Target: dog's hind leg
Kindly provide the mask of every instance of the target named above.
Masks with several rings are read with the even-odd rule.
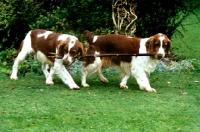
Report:
[[[26,57],[28,54],[27,52],[23,51],[21,51],[18,55],[14,62],[12,69],[12,73],[10,77],[10,79],[15,80],[19,79],[18,78],[17,76],[19,65],[20,65],[22,61],[24,61]]]
[[[14,62],[12,69],[12,73],[11,74],[10,79],[15,80],[19,79],[18,78],[17,75],[19,66],[22,62],[23,61],[24,61],[27,55],[34,52],[34,51],[31,46],[31,44],[30,31],[26,36],[24,40],[21,42],[20,47],[20,51],[17,57]]]
[[[22,41],[21,46],[20,44],[21,48],[20,51],[14,62],[12,69],[12,73],[11,74],[10,79],[15,80],[19,79],[18,78],[17,76],[19,65],[24,61],[28,54],[29,54],[34,51],[31,51],[23,47],[25,43],[25,41]]]

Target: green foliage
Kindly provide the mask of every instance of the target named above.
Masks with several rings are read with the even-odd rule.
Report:
[[[10,49],[6,49],[0,52],[0,72],[4,73],[8,75],[11,74],[12,66],[14,62],[14,60],[16,57],[18,53],[14,48],[8,48]],[[28,55],[26,59],[20,64],[19,69],[18,75],[23,75],[23,76],[27,74],[28,73],[34,73],[38,75],[41,75],[42,74],[41,65],[39,62],[33,59],[33,55]]]
[[[39,14],[45,13],[44,12],[42,8],[40,8],[40,4],[35,5],[33,2],[34,1],[26,0],[2,0],[4,1],[0,1],[0,33],[1,35],[0,42],[2,45],[0,48],[9,48],[13,45],[18,48],[20,43],[23,39],[25,34],[29,29],[30,31],[29,24],[36,22],[35,21]]]
[[[183,31],[181,30],[177,28],[181,26],[183,30],[185,29],[183,23],[182,23],[188,16],[192,14],[196,15],[196,19],[200,22],[200,18],[198,15],[197,11],[200,10],[200,2],[199,2],[195,0],[170,0],[166,1],[154,0],[149,1],[143,0],[136,0],[137,5],[136,12],[136,16],[137,14],[138,18],[136,21],[136,28],[137,28],[136,32],[136,36],[140,36],[144,37],[153,35],[160,32],[166,34],[170,39],[174,34],[183,36]]]
[[[11,70],[14,59],[17,54],[17,51],[13,48],[8,48],[10,49],[6,49],[0,52],[0,72],[4,73],[8,75],[11,73]]]
[[[19,67],[18,75],[19,73],[19,75],[23,75],[24,77],[24,75],[32,73],[36,75],[43,75],[43,73],[41,67],[41,63],[39,61],[35,60],[34,59],[33,55],[29,54],[31,55],[28,55],[27,57],[22,63]]]
[[[58,6],[51,12],[47,12],[47,14],[45,15],[40,15],[36,22],[31,25],[30,26],[31,29],[40,28],[47,29],[59,32],[69,32],[71,31],[81,33],[86,29],[93,31],[94,30],[101,28],[112,27],[111,10],[107,7],[110,7],[106,5],[109,5],[109,3],[111,8],[111,1],[97,1],[93,0],[87,1],[83,1],[79,2],[79,1],[70,0],[68,1],[64,1],[62,2],[62,6]]]
[[[41,15],[37,18],[35,23],[30,24],[29,27],[32,29],[42,29],[51,30],[57,32],[61,32],[72,31],[72,29],[69,24],[69,23],[66,19],[66,10],[64,9],[59,8],[61,7],[57,7],[57,9],[52,11],[53,12],[47,12],[45,15]]]
[[[0,52],[0,64],[4,66],[8,66],[12,65],[14,59],[17,54],[17,51],[13,48],[9,48],[7,49],[6,49]]]
[[[70,0],[66,1],[62,0],[56,1],[46,0],[44,1],[38,0],[36,4],[35,1],[29,0],[5,0],[0,2],[0,33],[2,37],[0,39],[0,49],[10,48],[13,44],[15,48],[18,48],[20,43],[23,39],[26,33],[31,29],[41,28],[58,32],[67,33],[75,33],[78,37],[83,38],[81,35],[85,29],[92,31],[97,31],[102,34],[111,33],[113,32],[112,9],[112,0],[100,1],[102,0]],[[138,18],[136,21],[136,36],[141,37],[145,37],[150,36],[158,32],[162,32],[166,34],[170,37],[175,33],[183,33],[176,27],[183,26],[181,21],[185,20],[190,13],[197,15],[196,11],[199,7],[199,1],[190,0],[192,1],[184,0],[185,1],[179,0],[161,1],[157,0],[149,1],[139,0],[134,1],[137,3],[136,14]]]

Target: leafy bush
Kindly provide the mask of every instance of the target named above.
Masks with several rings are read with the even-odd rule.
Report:
[[[5,49],[5,50],[0,52],[0,72],[4,73],[8,75],[10,75],[11,74],[12,66],[16,57],[18,53],[14,48],[8,48],[10,49]],[[34,73],[40,75],[42,74],[41,65],[38,61],[34,60],[32,55],[28,55],[26,59],[20,64],[19,69],[18,75],[26,75],[28,73]]]
[[[10,67],[12,64],[14,59],[17,54],[17,51],[13,48],[9,48],[7,49],[6,49],[0,52],[0,65],[5,66],[6,68],[6,66]]]
[[[43,73],[41,67],[41,63],[39,61],[35,60],[34,59],[33,55],[29,54],[31,55],[28,55],[26,59],[20,64],[18,73],[19,75],[23,75],[23,76],[27,74],[33,73],[38,75],[42,75]]]
[[[98,2],[94,0],[86,1],[80,1],[82,2],[69,0],[69,1],[64,2],[63,0],[62,5],[63,6],[57,6],[52,12],[48,12],[44,15],[41,15],[37,18],[35,23],[29,24],[30,28],[32,29],[39,28],[51,30],[56,32],[69,33],[73,33],[71,32],[77,33],[79,37],[81,33],[82,34],[85,29],[92,30],[90,31],[106,29],[107,27],[110,28],[114,25],[112,24],[111,11],[111,6],[112,2],[108,0],[109,1],[100,1]],[[110,7],[106,5],[109,5],[110,3]]]
[[[0,32],[1,36],[0,41],[1,44],[0,49],[10,48],[13,44],[15,48],[18,48],[20,43],[24,37],[25,33],[27,33],[29,29],[30,31],[29,24],[34,23],[36,18],[41,14],[45,13],[41,7],[40,9],[40,4],[35,5],[32,1],[28,0],[2,0],[4,1],[0,1],[0,14],[1,12],[0,19]]]
[[[13,48],[8,48],[10,49],[5,49],[5,50],[0,52],[0,72],[7,74],[10,74],[11,72],[11,70],[10,70],[12,66],[13,60],[13,58],[15,58],[16,53],[17,55],[17,51]]]
[[[23,39],[26,33],[31,29],[39,28],[46,29],[58,32],[67,33],[75,33],[78,37],[83,38],[81,35],[85,29],[92,31],[97,31],[100,33],[111,33],[113,29],[112,12],[112,0],[100,1],[102,0],[87,0],[83,1],[75,0],[70,0],[66,1],[62,0],[58,1],[46,0],[45,1],[39,0],[35,1],[25,0],[5,0],[0,2],[0,33],[2,36],[0,39],[1,44],[0,49],[8,48],[14,45],[15,48],[18,48],[20,43]],[[177,28],[178,26],[182,26],[182,22],[191,12],[197,16],[195,12],[200,6],[199,2],[194,0],[189,1],[187,0],[174,0],[164,1],[156,0],[150,1],[138,0],[134,0],[137,4],[136,11],[136,15],[139,17],[136,21],[136,36],[141,37],[151,36],[152,35],[159,32],[162,32],[166,34],[170,37],[175,33],[181,33]],[[130,0],[126,1],[130,3]]]

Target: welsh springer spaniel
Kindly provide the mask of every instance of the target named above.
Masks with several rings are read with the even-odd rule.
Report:
[[[53,33],[53,32],[40,29],[35,29],[37,30],[33,30],[29,31],[25,38],[22,42],[20,46],[19,53],[14,63],[11,76],[9,77],[13,80],[17,80],[18,78],[17,76],[18,68],[21,62],[25,59],[28,54],[33,53],[35,58],[41,62],[42,64],[42,70],[45,75],[46,79],[46,85],[53,85],[53,74],[58,74],[58,75],[66,85],[68,85],[70,89],[79,89],[79,86],[75,83],[73,79],[66,69],[64,65],[68,66],[74,62],[78,55],[84,55],[85,51],[82,44],[81,44],[77,38],[77,37],[66,34]],[[48,70],[50,67],[50,71]]]
[[[122,72],[122,78],[120,84],[120,88],[128,89],[127,81],[131,75],[136,79],[139,86],[141,90],[144,90],[150,92],[156,92],[156,90],[151,87],[148,79],[148,75],[153,72],[156,66],[157,59],[164,58],[165,54],[169,54],[169,51],[171,46],[171,42],[167,36],[161,33],[159,33],[149,38],[134,38],[122,35],[108,34],[110,35],[95,36],[91,34],[88,30],[84,30],[84,34],[89,44],[89,46],[87,50],[87,54],[97,54],[95,55],[104,54],[137,54],[152,53],[154,56],[110,56],[100,57],[96,56],[90,57],[85,57],[83,63],[81,71],[82,75],[82,83],[81,81],[83,87],[90,87],[86,82],[86,78],[88,74],[97,73],[101,81],[108,84],[108,80],[101,74],[101,70],[112,66],[118,69]]]

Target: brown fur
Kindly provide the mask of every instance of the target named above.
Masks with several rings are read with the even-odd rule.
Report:
[[[51,53],[56,53],[56,49],[57,47],[59,51],[59,56],[63,56],[65,52],[68,52],[68,47],[69,37],[67,40],[63,41],[57,41],[58,36],[62,35],[59,33],[53,33],[49,35],[48,35],[47,39],[44,39],[44,37],[39,37],[38,39],[37,35],[46,32],[46,30],[36,29],[38,30],[33,30],[31,31],[31,35],[32,49],[33,47],[35,54],[38,51],[40,51],[47,56],[48,59],[52,62],[56,61],[55,60]],[[73,56],[76,58],[79,55],[85,55],[85,51],[83,46],[78,40],[75,42],[75,46],[69,51],[72,52],[73,52]],[[62,45],[63,46],[60,46],[58,45]],[[24,43],[20,44],[23,45],[23,44]],[[20,47],[22,47],[21,45]],[[59,46],[59,49],[58,47]]]
[[[148,53],[153,53],[156,58],[157,58],[157,54],[156,54],[160,46],[160,40],[158,38],[158,34],[155,35],[150,37],[150,39],[146,42],[147,52]],[[169,54],[170,54],[171,41],[170,41],[166,35],[162,34],[163,38],[164,36],[165,38],[163,42],[163,46],[165,50],[166,53]]]
[[[90,57],[86,57],[81,70],[82,75],[82,79],[81,83],[83,87],[89,87],[86,81],[87,75],[95,73],[99,76],[100,80],[105,83],[108,83],[108,81],[101,72],[102,68],[114,67],[122,72],[122,78],[120,84],[120,88],[124,88],[127,89],[128,87],[126,84],[130,76],[132,76],[136,79],[139,86],[141,90],[144,90],[150,92],[156,92],[156,90],[150,86],[149,81],[147,77],[151,72],[153,72],[156,66],[157,59],[161,59],[168,53],[171,46],[171,42],[166,35],[160,33],[153,36],[149,38],[132,38],[127,36],[110,34],[108,35],[96,36],[92,35],[89,31],[85,30],[84,34],[86,38],[89,43],[89,46],[87,50],[87,55],[94,54],[115,54],[115,56],[105,56],[100,59],[94,56]],[[123,56],[116,56],[116,54],[147,54],[145,53],[153,55],[152,57],[146,56],[141,57]]]
[[[87,54],[94,54],[96,50],[97,51],[101,54],[111,53],[116,54],[125,54],[123,53],[132,54],[138,54],[139,52],[139,46],[140,38],[129,38],[126,36],[122,35],[118,35],[112,34],[99,36],[97,40],[93,44],[93,37],[94,37],[88,30],[84,31],[84,34],[87,40],[88,40],[89,46],[87,50]],[[113,56],[111,57],[102,57],[104,63],[105,62],[112,62],[116,64],[116,65],[120,65],[121,60],[122,61],[127,62],[131,62],[132,57],[130,56],[125,56],[127,57],[121,56]],[[94,57],[87,57],[85,65],[86,66],[89,64],[93,63],[95,59]],[[127,46],[124,46],[125,45]]]

